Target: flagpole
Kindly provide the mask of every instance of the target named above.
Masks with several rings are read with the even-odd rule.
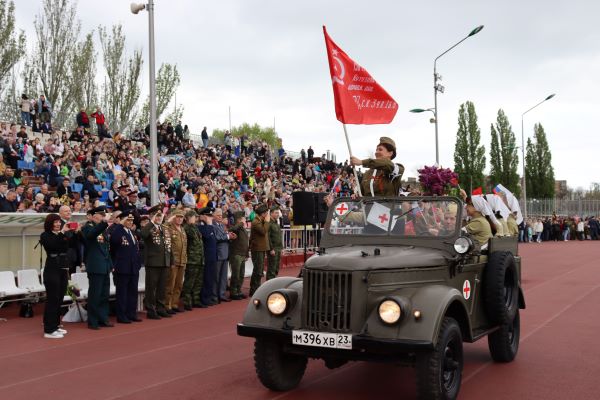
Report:
[[[346,124],[343,124],[344,134],[345,132],[345,137],[349,152],[350,158],[350,160],[353,156],[350,143],[349,138],[347,131]],[[359,182],[357,171],[355,166],[354,165],[352,166],[357,185],[357,189],[359,197],[362,197],[362,194],[360,184],[360,180]]]

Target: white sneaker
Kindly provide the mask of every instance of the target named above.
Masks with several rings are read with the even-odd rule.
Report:
[[[62,328],[58,328],[57,331],[58,332],[63,335],[65,335],[69,332],[67,330]]]
[[[59,339],[64,338],[63,334],[61,333],[58,330],[52,333],[46,333],[44,334],[44,338],[55,339]]]

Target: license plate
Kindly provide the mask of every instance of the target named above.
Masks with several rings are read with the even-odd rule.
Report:
[[[346,334],[326,333],[298,330],[292,330],[292,344],[299,345],[309,346],[330,348],[350,350],[352,349],[352,334]]]

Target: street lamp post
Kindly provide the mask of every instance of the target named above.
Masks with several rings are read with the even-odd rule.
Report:
[[[526,167],[525,154],[524,131],[524,115],[530,111],[534,109],[543,103],[553,98],[556,94],[551,94],[543,100],[523,113],[522,114],[522,147],[521,145],[522,151],[522,165],[523,169],[522,176],[523,181],[522,190],[523,205],[524,211],[524,218],[527,219],[527,207],[526,184]]]
[[[149,96],[150,116],[149,120],[150,134],[150,155],[149,159],[150,165],[150,190],[151,205],[158,205],[158,159],[157,136],[157,130],[156,121],[157,119],[155,67],[155,48],[154,25],[154,0],[148,0],[148,4],[141,4],[131,3],[130,9],[133,14],[137,14],[144,9],[148,10],[149,20]]]
[[[484,27],[482,24],[471,31],[468,35],[435,58],[434,63],[434,105],[435,127],[435,133],[436,155],[436,165],[440,166],[439,165],[439,156],[438,133],[438,119],[437,92],[444,93],[444,86],[443,86],[437,82],[442,80],[441,75],[437,74],[437,60],[460,44],[461,43],[470,37],[480,32]]]

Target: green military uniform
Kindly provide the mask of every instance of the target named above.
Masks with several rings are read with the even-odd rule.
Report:
[[[198,229],[195,225],[185,224],[184,229],[187,236],[187,262],[182,293],[184,304],[187,309],[194,306],[199,307],[201,302],[200,299],[200,293],[203,285],[204,265],[204,248],[202,238]]]
[[[267,262],[268,266],[266,279],[268,280],[277,277],[279,271],[280,265],[281,253],[283,248],[282,233],[281,227],[277,221],[271,220],[269,224],[269,231],[268,235],[269,243],[270,250],[267,257]]]
[[[169,230],[166,226],[160,225],[155,225],[152,221],[141,229],[141,235],[144,242],[144,264],[146,268],[146,280],[144,304],[147,310],[149,318],[159,316],[167,317],[170,315],[166,312],[165,299],[165,294],[170,264],[171,266],[171,246]]]
[[[99,326],[108,325],[110,285],[109,275],[112,268],[112,263],[109,250],[109,241],[106,231],[108,225],[105,221],[98,224],[90,221],[82,228],[82,235],[84,243],[86,259],[85,263],[89,281],[88,300],[88,326],[96,330]]]
[[[472,218],[465,227],[466,231],[473,236],[474,239],[478,241],[481,246],[483,246],[488,243],[489,239],[493,237],[492,231],[489,223],[485,217],[480,214]]]
[[[511,212],[508,217],[507,221],[508,229],[510,236],[518,236],[519,234],[519,230],[518,225],[516,221],[516,217]]]
[[[229,229],[238,237],[230,242],[229,252],[231,269],[230,292],[232,298],[241,297],[242,293],[241,289],[244,280],[245,268],[245,262],[248,257],[249,243],[248,233],[244,223],[238,223]]]
[[[263,216],[260,215],[268,211],[267,206],[261,205],[256,208],[256,214],[258,214],[253,221],[251,226],[250,247],[252,256],[253,270],[250,289],[250,295],[253,295],[256,290],[260,285],[263,274],[266,254],[270,249],[269,246],[268,233],[269,223],[265,221]]]
[[[388,137],[381,137],[378,147],[381,146],[385,147],[388,151],[392,152],[391,159],[386,158],[372,159],[372,158],[361,160],[361,166],[370,169],[364,174],[360,184],[362,195],[366,197],[383,196],[398,196],[401,191],[401,179],[405,168],[400,164],[396,164],[390,161],[396,157],[396,146],[394,141]]]

